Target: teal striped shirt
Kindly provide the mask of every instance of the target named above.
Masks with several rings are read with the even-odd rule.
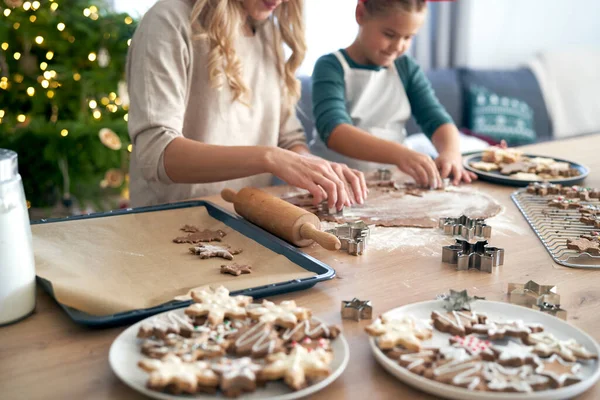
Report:
[[[342,65],[333,53],[320,57],[315,65],[312,77],[312,98],[314,119],[316,128],[322,140],[326,143],[334,129],[341,124],[353,124],[352,120],[346,108],[344,72]],[[411,106],[412,114],[424,133],[430,138],[438,127],[446,123],[453,123],[452,119],[438,100],[424,72],[412,57],[404,55],[395,60],[396,67]],[[379,70],[385,67],[358,64],[342,49],[342,53],[351,68]]]

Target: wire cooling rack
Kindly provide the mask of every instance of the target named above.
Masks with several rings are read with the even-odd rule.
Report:
[[[567,249],[566,240],[577,238],[584,234],[589,234],[600,229],[580,223],[581,213],[576,209],[570,209],[566,210],[549,207],[548,202],[553,196],[540,196],[527,193],[524,188],[512,194],[512,199],[556,263],[564,266],[576,268],[600,269],[600,257]],[[581,202],[582,205],[591,204],[600,206],[600,201]]]

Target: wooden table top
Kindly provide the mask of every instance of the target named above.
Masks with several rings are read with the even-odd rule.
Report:
[[[370,351],[364,328],[370,321],[355,322],[340,319],[340,302],[355,297],[372,300],[375,315],[405,304],[433,299],[437,295],[451,289],[468,289],[470,293],[485,297],[489,300],[504,300],[508,282],[525,282],[531,279],[543,284],[557,284],[563,308],[568,311],[568,321],[586,332],[600,342],[600,276],[600,270],[576,270],[555,264],[508,196],[516,189],[479,182],[474,185],[478,190],[493,195],[505,208],[505,215],[511,219],[518,234],[493,236],[493,245],[506,248],[505,264],[491,274],[474,271],[459,272],[440,262],[440,256],[423,256],[414,251],[403,252],[369,250],[363,256],[357,257],[326,251],[315,246],[307,248],[307,252],[335,268],[337,275],[334,280],[318,284],[309,290],[277,296],[276,300],[294,299],[302,306],[309,306],[315,315],[328,322],[340,324],[351,348],[350,363],[342,376],[311,399],[346,399],[433,398],[396,380],[378,365]],[[0,397],[7,399],[83,398],[88,399],[141,399],[145,397],[126,386],[111,371],[108,360],[110,344],[126,328],[88,329],[76,325],[48,295],[38,288],[37,308],[34,314],[21,322],[0,328]],[[528,146],[526,150],[538,154],[575,160],[593,169],[585,185],[600,187],[600,159],[597,151],[600,147],[600,134],[591,136]],[[579,398],[584,399],[600,398],[600,385],[596,385]],[[207,199],[222,204],[221,200],[213,197]]]

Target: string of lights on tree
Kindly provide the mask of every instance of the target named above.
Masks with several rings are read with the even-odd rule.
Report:
[[[48,179],[61,188],[64,195],[93,183],[102,187],[117,187],[124,183],[128,160],[125,154],[107,155],[103,152],[132,152],[127,135],[128,99],[124,77],[126,56],[136,24],[135,20],[126,14],[113,12],[103,0],[44,0],[40,1],[0,0],[0,116],[0,147],[16,147],[20,159],[30,158],[22,154],[24,149],[28,153],[40,151],[40,157],[51,163],[59,174]],[[35,149],[22,142],[39,140],[45,148]],[[103,167],[104,180],[95,177]],[[20,171],[28,170],[21,160]],[[30,186],[30,192],[39,192]],[[27,195],[28,184],[24,178]],[[81,154],[87,154],[88,161]]]

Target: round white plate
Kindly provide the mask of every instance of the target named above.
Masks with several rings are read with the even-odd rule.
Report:
[[[150,390],[145,386],[149,375],[137,366],[138,361],[144,358],[140,351],[140,342],[137,336],[140,324],[144,321],[140,321],[127,329],[118,336],[112,344],[109,353],[109,362],[113,371],[125,384],[151,398],[173,400],[189,399],[210,400],[217,398],[226,398],[220,393],[214,394],[176,395]],[[334,356],[331,366],[332,374],[325,379],[298,391],[293,391],[282,382],[270,382],[264,387],[260,387],[254,392],[245,394],[237,399],[286,400],[298,399],[310,395],[323,389],[341,375],[348,364],[349,358],[349,348],[346,340],[341,333],[336,339],[331,341],[331,345]],[[168,311],[183,315],[184,308],[173,311]]]
[[[600,369],[598,360],[591,360],[582,364],[580,372],[583,379],[579,383],[558,389],[526,393],[493,392],[473,391],[437,382],[412,373],[385,355],[377,346],[373,337],[370,337],[370,345],[373,353],[378,362],[390,373],[403,382],[425,392],[450,399],[471,400],[514,400],[518,399],[535,400],[548,400],[572,398],[584,392],[596,383],[600,377]],[[575,327],[557,318],[544,313],[520,306],[507,303],[480,300],[472,303],[472,309],[480,313],[484,313],[493,320],[511,320],[520,319],[530,323],[540,323],[544,325],[544,330],[553,334],[558,338],[563,340],[573,338],[592,352],[600,355],[600,346],[587,334]],[[443,310],[443,300],[433,300],[406,305],[389,311],[391,315],[396,316],[411,315],[417,319],[429,320],[432,310]],[[434,329],[432,339],[425,341],[424,346],[439,346],[448,345],[449,334],[440,332]]]

